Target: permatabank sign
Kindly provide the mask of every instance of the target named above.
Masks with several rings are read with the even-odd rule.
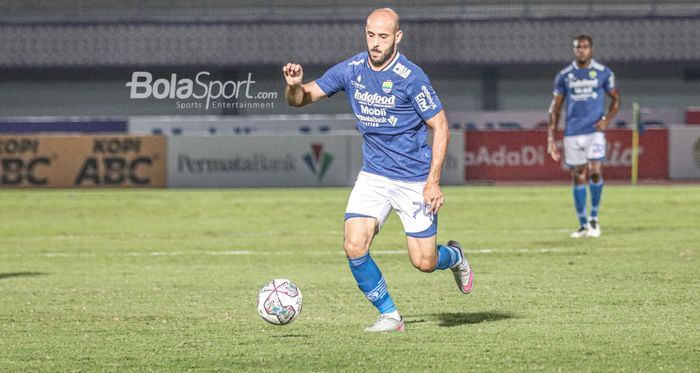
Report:
[[[340,186],[349,184],[349,170],[353,165],[347,146],[352,138],[345,136],[315,136],[287,135],[285,136],[258,136],[242,137],[238,136],[192,137],[178,136],[169,138],[168,165],[168,186],[173,187],[278,187],[287,186],[291,187]]]

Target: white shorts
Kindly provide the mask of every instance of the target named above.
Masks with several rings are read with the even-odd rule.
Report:
[[[437,232],[437,215],[426,213],[427,207],[424,201],[423,193],[425,182],[410,182],[394,180],[381,176],[365,172],[360,172],[348,201],[345,216],[345,220],[356,217],[372,217],[378,219],[380,228],[386,220],[392,208],[397,211],[407,236],[420,238],[433,237]]]
[[[606,143],[605,134],[602,132],[596,132],[588,134],[571,136],[564,136],[564,143],[565,163],[570,166],[579,166],[587,164],[590,161],[601,161],[605,159],[606,153]]]

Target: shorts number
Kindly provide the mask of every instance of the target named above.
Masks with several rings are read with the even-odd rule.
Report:
[[[593,144],[593,151],[598,154],[606,152],[605,151],[605,146],[601,144]]]
[[[420,202],[413,202],[413,206],[414,205],[418,206],[418,209],[413,212],[413,217],[415,220],[417,216],[422,210],[423,215],[427,217],[432,217],[432,215],[427,212],[427,211],[430,206],[431,205]]]

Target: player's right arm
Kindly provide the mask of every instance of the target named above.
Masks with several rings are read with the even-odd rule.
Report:
[[[285,97],[289,105],[295,107],[301,107],[317,101],[327,95],[322,90],[315,81],[309,82],[311,83],[302,84],[303,70],[300,64],[287,63],[283,68],[283,72],[286,82]]]
[[[555,137],[557,128],[560,118],[561,109],[564,102],[565,96],[560,94],[555,93],[549,108],[549,120],[547,142],[547,151],[551,156],[554,161],[559,161],[560,157],[560,153],[556,145],[556,137]]]

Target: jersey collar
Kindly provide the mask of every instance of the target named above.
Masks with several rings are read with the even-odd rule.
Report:
[[[582,68],[579,68],[577,64],[576,60],[572,61],[572,67],[577,70],[590,69],[595,63],[595,61],[592,57],[591,59],[588,64],[588,65]]]

